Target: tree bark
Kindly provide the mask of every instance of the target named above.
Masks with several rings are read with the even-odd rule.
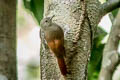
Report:
[[[7,0],[1,0],[0,3],[0,80],[17,80],[16,67],[16,0],[11,0],[13,1]]]
[[[120,29],[120,22],[119,24],[120,18],[120,9],[119,12],[115,20],[114,21],[112,28],[110,33],[109,38],[106,44],[103,52],[103,56],[102,65],[99,77],[99,80],[112,80],[113,73],[116,67],[116,66],[119,62],[119,56],[117,50],[118,50],[118,46],[120,38],[119,39]]]
[[[44,3],[44,17],[48,17],[54,15],[56,16],[53,18],[53,22],[59,25],[63,28],[65,37],[65,44],[66,56],[65,61],[69,72],[70,72],[65,79],[72,80],[87,80],[87,66],[90,56],[90,54],[92,46],[92,41],[94,37],[94,34],[97,28],[97,24],[98,24],[103,15],[103,14],[100,13],[101,9],[101,5],[99,1],[97,0],[45,0]],[[41,50],[41,64],[40,62],[41,68],[41,80],[51,80],[49,79],[59,80],[63,79],[62,75],[60,73],[59,66],[58,68],[57,62],[53,54],[51,54],[49,50],[45,40],[44,39],[44,34],[41,30],[41,39],[42,43]]]

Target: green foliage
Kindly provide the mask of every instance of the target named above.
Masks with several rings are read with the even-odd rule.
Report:
[[[32,57],[27,64],[26,69],[27,73],[26,71],[26,79],[24,80],[40,80],[40,67],[38,59],[34,57]]]
[[[44,4],[44,0],[23,0],[24,2],[25,8],[29,9],[34,15],[38,22],[39,24],[43,16]]]
[[[104,46],[105,45],[101,43],[101,42],[106,35],[107,33],[99,27],[98,28],[97,33],[96,33],[93,46],[92,50],[91,55],[90,61],[88,65],[88,80],[97,80],[100,69],[101,64],[102,56]]]
[[[114,10],[113,9],[112,14],[114,17],[115,18],[119,10],[119,8]]]
[[[40,67],[39,66],[35,66],[30,64],[30,65],[27,66],[27,70],[28,74],[31,78],[36,78],[40,76]]]

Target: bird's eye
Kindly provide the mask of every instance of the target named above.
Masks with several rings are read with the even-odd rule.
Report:
[[[44,22],[49,22],[47,20]]]

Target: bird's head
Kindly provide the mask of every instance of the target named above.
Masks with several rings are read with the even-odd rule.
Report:
[[[54,15],[51,17],[47,17],[42,19],[40,23],[41,28],[44,30],[48,28],[48,26],[49,28],[52,23],[52,19],[54,16]]]

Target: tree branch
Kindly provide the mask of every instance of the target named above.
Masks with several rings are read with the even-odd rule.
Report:
[[[118,52],[116,51],[118,50],[119,38],[118,36],[120,32],[120,22],[119,24],[120,18],[120,9],[119,12],[115,20],[114,21],[110,34],[109,38],[106,45],[105,46],[104,50],[103,55],[102,65],[99,77],[99,80],[112,80],[112,76],[117,64],[118,64],[119,58]]]
[[[120,7],[120,0],[108,0],[108,1],[102,4],[100,8],[100,12],[103,16],[109,12],[111,12],[111,11]]]

